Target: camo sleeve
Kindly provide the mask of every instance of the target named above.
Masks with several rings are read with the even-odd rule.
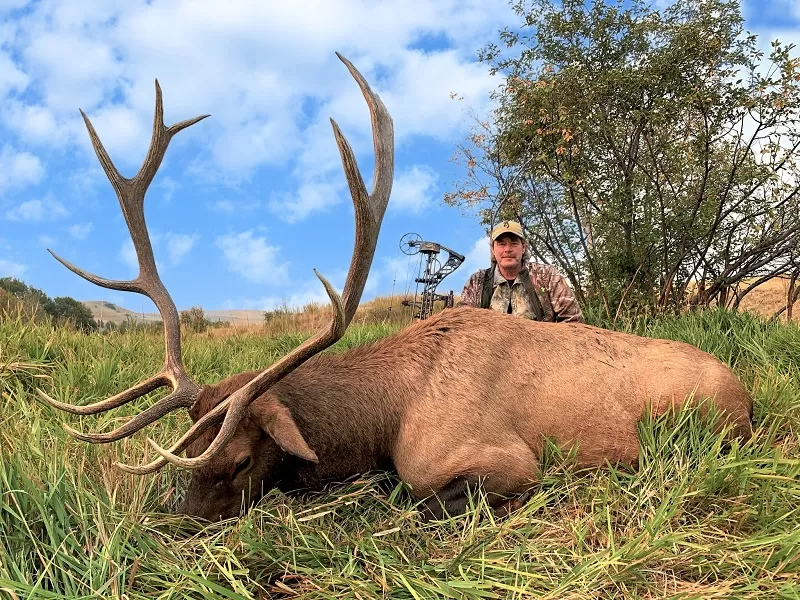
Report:
[[[584,323],[582,312],[572,290],[566,280],[555,268],[550,265],[532,263],[528,266],[534,285],[548,295],[555,314],[555,320],[559,322],[575,322]]]
[[[480,308],[483,278],[483,271],[477,271],[471,276],[465,285],[461,294],[461,296],[457,306],[467,306]]]

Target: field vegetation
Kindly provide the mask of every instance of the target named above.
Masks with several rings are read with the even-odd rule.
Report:
[[[322,493],[291,498],[274,491],[244,518],[210,525],[173,514],[189,475],[173,468],[145,478],[124,474],[113,466],[114,460],[145,461],[149,454],[144,435],[106,446],[92,446],[66,436],[62,422],[84,429],[107,429],[150,404],[147,398],[102,416],[80,418],[57,414],[37,400],[37,387],[64,401],[86,402],[116,393],[156,371],[163,361],[163,337],[151,328],[88,332],[7,315],[0,327],[0,598],[231,598],[800,598],[800,327],[749,314],[717,310],[674,316],[618,320],[614,327],[644,335],[685,340],[729,363],[755,397],[755,436],[750,442],[727,447],[690,412],[641,422],[640,469],[618,467],[578,472],[553,448],[547,453],[542,480],[533,488],[530,502],[507,518],[495,519],[479,495],[466,515],[423,525],[406,490],[389,474],[371,473],[331,487]],[[185,332],[186,369],[200,382],[214,382],[233,372],[264,367],[299,344],[308,334],[298,330],[266,335],[264,328],[211,329],[201,333]],[[378,340],[401,326],[383,317],[372,320],[362,315],[331,352]],[[146,434],[163,444],[175,438],[190,422],[181,411],[150,427]],[[590,310],[590,322],[610,325]]]

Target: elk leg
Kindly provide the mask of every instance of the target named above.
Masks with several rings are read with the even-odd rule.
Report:
[[[530,498],[532,494],[531,490],[526,492],[519,494],[512,498],[506,500],[494,508],[494,512],[495,516],[501,518],[509,516],[511,513],[521,509]]]
[[[521,507],[530,496],[527,492],[522,494],[509,493],[493,490],[492,480],[475,476],[459,476],[450,481],[436,493],[428,498],[420,509],[422,518],[424,522],[443,519],[447,516],[457,516],[465,513],[469,504],[470,494],[480,489],[485,490],[487,502],[497,516],[504,516]]]
[[[479,481],[478,477],[460,476],[453,479],[436,493],[428,498],[421,508],[422,521],[440,520],[449,515],[457,516],[465,512],[469,502],[470,493],[478,489]]]

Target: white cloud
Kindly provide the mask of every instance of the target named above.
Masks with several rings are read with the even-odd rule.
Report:
[[[408,136],[431,136],[447,142],[468,129],[471,124],[469,115],[464,111],[467,106],[481,114],[488,105],[490,92],[494,90],[500,82],[489,74],[485,65],[467,61],[454,50],[431,53],[411,50],[404,52],[402,61],[393,77],[391,89],[387,90],[382,96],[393,115],[398,143],[402,143]]]
[[[347,129],[358,123],[356,147],[365,150],[370,138],[366,109],[358,91],[332,52],[337,48],[351,58],[385,100],[395,118],[398,142],[414,134],[449,139],[464,127],[464,117],[449,96],[452,91],[464,95],[472,106],[480,105],[496,83],[474,59],[474,50],[507,21],[512,11],[505,0],[419,0],[410,10],[403,0],[376,3],[365,0],[344,0],[336,4],[317,0],[305,5],[241,0],[222,4],[208,0],[156,0],[148,3],[111,0],[88,9],[79,0],[43,0],[33,5],[30,14],[12,24],[14,45],[20,57],[17,65],[11,63],[14,85],[36,89],[25,105],[13,105],[15,131],[25,124],[35,141],[56,143],[66,140],[89,148],[75,109],[82,107],[92,119],[114,160],[135,164],[134,156],[142,156],[149,138],[153,101],[153,77],[158,77],[164,90],[167,123],[210,112],[214,119],[180,137],[198,139],[214,170],[245,177],[261,165],[286,165],[302,153],[299,165],[317,165],[316,157],[324,157],[322,172],[331,168],[327,159],[336,156],[326,118],[332,114]],[[430,52],[413,49],[413,45],[431,39],[460,48]],[[300,178],[300,186],[314,179],[311,175]],[[325,143],[323,153],[314,149]]]
[[[212,206],[213,209],[219,212],[230,214],[252,211],[261,208],[261,203],[254,200],[236,200],[224,199],[215,202]]]
[[[57,240],[51,236],[47,235],[41,235],[38,239],[39,245],[46,247],[53,247]]]
[[[150,141],[152,130],[152,114],[146,115],[124,106],[113,105],[90,112],[87,116],[91,122],[110,157],[120,171],[133,169],[134,171],[122,174],[128,177],[133,177],[144,159]],[[87,154],[94,156],[90,138],[85,131],[79,136],[75,136],[78,144],[83,147]]]
[[[362,295],[361,303],[366,301],[377,294],[383,283],[395,279],[400,288],[394,290],[395,295],[403,293],[405,283],[404,279],[405,275],[404,267],[405,263],[401,257],[393,257],[374,261],[370,270]],[[389,294],[392,292],[391,288],[383,292]]]
[[[27,143],[31,143],[43,145],[62,146],[68,139],[68,131],[57,120],[53,111],[44,106],[36,104],[25,104],[17,100],[10,100],[4,106],[2,118],[6,127]]]
[[[165,270],[166,264],[158,259],[159,251],[165,241],[166,243],[170,266],[176,266],[191,249],[195,243],[194,236],[173,233],[161,234],[150,233],[151,244],[156,260],[156,267],[159,273]],[[127,266],[132,275],[139,274],[139,262],[132,239],[128,237],[120,246],[117,257],[121,262]]]
[[[23,51],[24,60],[41,85],[45,102],[58,111],[74,111],[79,107],[88,110],[98,105],[115,87],[117,78],[121,73],[121,66],[115,56],[114,48],[96,31],[78,29],[62,23],[59,29],[57,23],[52,23],[52,29],[43,28],[30,38]],[[45,2],[41,10],[52,10],[52,4]]]
[[[413,287],[413,283],[419,263],[419,256],[407,256],[398,254],[398,255],[383,258],[380,269],[376,269],[373,262],[373,268],[370,273],[370,277],[373,277],[373,273],[380,272],[385,275],[386,279],[393,282],[394,294],[399,295],[405,294],[408,288]],[[389,288],[386,293],[391,293],[393,288]]]
[[[139,269],[139,266],[135,248],[131,239],[126,239],[121,245],[118,253],[118,257],[129,269],[131,273],[138,273]]]
[[[222,251],[229,270],[239,274],[249,281],[256,283],[269,283],[280,284],[288,279],[288,263],[281,261],[279,247],[269,245],[265,237],[261,236],[255,236],[253,230],[221,236],[216,239],[215,244]]]
[[[255,118],[249,121],[226,127],[224,131],[220,131],[212,149],[212,156],[216,167],[225,171],[246,173],[263,164],[283,164],[295,153],[299,143],[299,129],[290,115],[279,115],[274,118],[266,117]]]
[[[28,85],[30,78],[21,70],[17,66],[6,52],[0,51],[0,98],[13,89],[22,90]]]
[[[20,9],[24,7],[28,4],[29,0],[0,0],[0,12],[9,12]]]
[[[393,211],[415,214],[420,214],[430,207],[434,201],[432,194],[436,191],[436,184],[439,176],[430,168],[420,165],[416,165],[395,176],[392,189],[391,200],[389,206]]]
[[[280,296],[274,295],[257,298],[245,298],[229,299],[224,302],[224,309],[231,310],[237,309],[256,310],[273,310],[279,307],[287,306],[292,309],[299,309],[311,303],[326,305],[330,303],[328,297],[320,283],[317,280],[317,286],[321,289],[316,291],[311,289],[295,292],[287,296]]]
[[[191,224],[222,251],[228,268],[252,283],[275,283],[287,278],[289,265],[274,241],[254,230],[222,236],[219,221],[235,223],[235,232],[245,229],[258,210],[271,212],[290,223],[321,213],[337,218],[350,210],[350,199],[328,118],[334,117],[353,146],[369,188],[372,169],[372,139],[368,109],[356,85],[332,51],[338,50],[351,59],[385,102],[394,119],[397,147],[405,151],[432,137],[446,145],[463,138],[470,124],[463,107],[481,108],[498,81],[487,74],[486,65],[475,64],[475,50],[494,36],[512,12],[506,0],[417,0],[410,6],[403,0],[341,0],[336,3],[314,0],[301,4],[247,0],[220,3],[209,0],[106,0],[89,8],[83,0],[39,0],[31,4],[23,17],[0,24],[0,48],[14,53],[0,56],[0,139],[21,139],[48,161],[48,174],[59,177],[68,194],[81,199],[82,219],[108,224],[121,222],[108,183],[99,168],[77,108],[82,108],[92,121],[112,159],[125,176],[132,176],[145,154],[151,136],[155,77],[163,87],[166,124],[210,112],[212,117],[176,137],[148,200],[180,198],[191,188],[201,187]],[[398,160],[391,210],[419,215],[432,204],[440,179],[425,163],[427,155],[413,152],[411,162]],[[43,181],[43,163],[31,153],[15,153],[21,163],[17,170],[5,168],[10,149],[0,159],[0,191]],[[197,235],[165,233],[152,239],[167,266],[175,265],[197,246]],[[327,301],[321,286],[313,277],[308,287],[293,291],[292,302]],[[118,257],[134,272],[139,268],[129,239],[119,247]],[[254,182],[252,199],[239,190],[219,193],[219,186]],[[367,294],[385,283],[389,271],[376,270],[368,280]],[[67,230],[76,240],[89,233],[80,222]],[[64,224],[77,221],[77,207],[59,190],[58,194],[76,215]],[[273,180],[277,170],[290,174],[290,180]],[[465,97],[464,103],[451,100],[451,92]],[[201,216],[203,205],[217,210]],[[261,184],[267,178],[275,182],[273,188]]]
[[[456,294],[460,294],[461,290],[471,274],[481,269],[486,269],[490,264],[490,249],[488,236],[484,235],[477,239],[469,250],[464,254],[465,260],[456,272],[455,272],[446,279],[448,289],[453,289]]]
[[[6,259],[0,258],[0,277],[14,277],[19,278],[26,272],[28,268],[26,265],[14,262]]]
[[[92,230],[93,226],[91,222],[76,224],[68,227],[66,230],[73,238],[80,240],[86,239],[86,238]]]
[[[326,306],[330,304],[330,300],[320,280],[314,276],[302,282],[292,282],[291,293],[287,295],[269,295],[256,298],[246,298],[228,299],[224,304],[225,309],[233,309],[240,308],[256,310],[268,310],[283,306],[287,306],[291,308],[300,308],[311,303],[321,304]],[[322,274],[333,286],[336,291],[341,294],[346,276],[346,269]],[[370,285],[369,280],[365,288],[369,291]]]
[[[170,263],[173,266],[178,265],[193,247],[200,238],[197,234],[190,235],[186,234],[166,233],[165,236]]]
[[[67,215],[68,211],[61,203],[50,196],[44,198],[25,201],[13,208],[7,211],[5,215],[9,220],[18,221],[37,222],[61,218]]]
[[[313,213],[325,211],[339,203],[342,185],[324,181],[323,180],[303,182],[295,193],[278,195],[268,203],[270,210],[282,219],[291,223],[303,220]]]
[[[228,199],[224,199],[215,202],[212,206],[213,209],[224,213],[234,213],[237,209],[237,205],[232,201]]]
[[[15,151],[10,145],[5,145],[0,152],[0,194],[9,189],[38,184],[44,175],[45,170],[39,158],[31,153]]]
[[[169,176],[165,176],[160,182],[158,186],[162,191],[162,195],[164,202],[171,203],[174,193],[182,187],[176,180]]]
[[[106,177],[96,160],[91,166],[73,168],[66,175],[66,183],[71,193],[76,197],[92,195],[99,187],[105,190],[111,190],[110,186]]]
[[[398,51],[389,67],[390,76],[378,79],[371,71],[376,65],[358,63],[363,74],[373,82],[373,90],[381,96],[393,118],[396,145],[399,146],[415,137],[424,136],[446,141],[461,139],[471,127],[471,118],[464,109],[468,106],[479,113],[489,102],[489,93],[499,82],[487,74],[484,66],[466,61],[455,51],[427,53],[414,50]],[[297,182],[297,192],[278,196],[269,206],[291,222],[302,220],[312,214],[328,210],[346,197],[344,181],[339,155],[331,131],[329,116],[337,121],[362,164],[369,165],[373,159],[372,132],[368,110],[357,86],[346,79],[335,87],[335,96],[319,110],[313,120],[304,130],[294,173]],[[403,173],[395,177],[395,185],[405,192],[406,210],[422,211],[429,204],[423,197],[433,186],[433,171],[424,172],[424,166],[419,165],[415,173],[425,178],[416,182],[417,186],[428,184],[415,190],[410,179],[402,179]],[[452,93],[466,99],[460,102],[451,98]],[[362,168],[362,175],[366,180],[370,173]],[[397,200],[393,193],[392,207]]]

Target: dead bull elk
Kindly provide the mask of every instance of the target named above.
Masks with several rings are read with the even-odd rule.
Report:
[[[637,424],[649,402],[657,415],[691,398],[713,398],[735,435],[750,436],[751,398],[732,372],[715,358],[687,344],[628,335],[583,325],[539,323],[472,308],[450,309],[372,345],[337,354],[319,353],[342,337],[359,304],[391,189],[393,173],[393,124],[387,110],[356,69],[340,56],[360,87],[371,112],[376,159],[372,192],[368,194],[350,148],[335,122],[331,122],[355,208],[355,246],[342,297],[320,276],[335,311],[329,326],[264,371],[236,374],[215,385],[199,386],[190,379],[183,367],[178,313],[157,272],[143,213],[144,196],[174,134],[204,118],[200,117],[164,127],[161,92],[156,82],[156,108],[151,146],[140,172],[131,180],[119,175],[88,119],[83,115],[96,153],[117,194],[136,249],[141,273],[132,281],[112,281],[92,275],[56,256],[67,268],[102,287],[142,293],[154,300],[165,325],[166,361],[160,373],[111,398],[85,406],[72,406],[42,395],[54,407],[85,416],[121,406],[160,387],[169,385],[173,392],[108,434],[70,432],[82,440],[100,444],[125,438],[179,407],[187,408],[195,424],[167,451],[148,439],[161,458],[140,467],[118,465],[128,472],[147,475],[169,463],[195,470],[181,510],[210,520],[238,515],[243,499],[251,504],[271,488],[310,489],[372,469],[393,467],[433,515],[464,509],[468,486],[480,479],[492,503],[527,489],[535,479],[544,436],[564,445],[577,444],[577,461],[582,467],[617,462],[635,463],[638,456]]]

